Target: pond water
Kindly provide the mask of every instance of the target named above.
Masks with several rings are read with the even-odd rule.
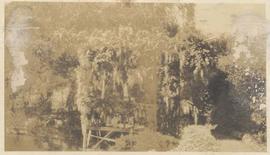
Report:
[[[8,151],[59,151],[63,150],[68,151],[77,151],[81,150],[77,147],[75,146],[68,146],[67,143],[62,140],[56,140],[58,139],[48,141],[49,138],[47,137],[42,140],[40,138],[29,135],[21,135],[11,134],[7,134],[5,137],[5,150]]]
[[[35,138],[33,136],[23,135],[7,134],[5,137],[5,150],[8,151],[44,151],[48,149],[43,148],[40,146],[35,142]]]

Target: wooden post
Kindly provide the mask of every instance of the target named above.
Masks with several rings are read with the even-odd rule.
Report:
[[[123,89],[124,99],[128,99],[128,95],[129,97],[128,92],[128,87],[127,82],[124,82],[124,87],[123,85],[124,88]]]
[[[82,130],[83,138],[83,150],[85,151],[87,147],[87,142],[86,135],[87,133],[85,129]]]
[[[101,98],[104,99],[105,95],[105,82],[106,78],[105,71],[102,78],[102,91]]]
[[[87,142],[86,147],[89,147],[91,138],[91,132],[92,132],[90,128],[87,136]]]

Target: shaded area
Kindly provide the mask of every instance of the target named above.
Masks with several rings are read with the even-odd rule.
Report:
[[[268,149],[266,145],[259,144],[257,143],[238,140],[232,139],[217,139],[211,134],[211,130],[216,127],[210,125],[204,126],[198,125],[200,126],[189,126],[185,128],[184,128],[182,137],[179,141],[178,147],[175,148],[170,151],[184,152],[182,151],[203,152],[207,151],[214,152],[264,152]]]

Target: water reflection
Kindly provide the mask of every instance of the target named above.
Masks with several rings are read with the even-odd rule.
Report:
[[[63,150],[70,151],[79,151],[80,149],[78,145],[71,145],[71,141],[75,141],[71,139],[63,139],[59,138],[59,139],[51,137],[40,137],[28,135],[22,135],[10,134],[6,134],[5,141],[5,150],[8,151],[54,151],[59,151]]]
[[[35,143],[35,138],[31,136],[25,135],[17,135],[7,134],[5,137],[5,150],[8,151],[44,151],[48,149],[46,149],[41,147]]]

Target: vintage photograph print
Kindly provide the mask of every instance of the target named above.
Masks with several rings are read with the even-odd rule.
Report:
[[[266,6],[262,3],[150,3],[127,2],[26,2],[5,2],[4,47],[4,71],[5,151],[159,151],[194,152],[266,152],[267,147],[266,98],[266,47],[267,31]]]

